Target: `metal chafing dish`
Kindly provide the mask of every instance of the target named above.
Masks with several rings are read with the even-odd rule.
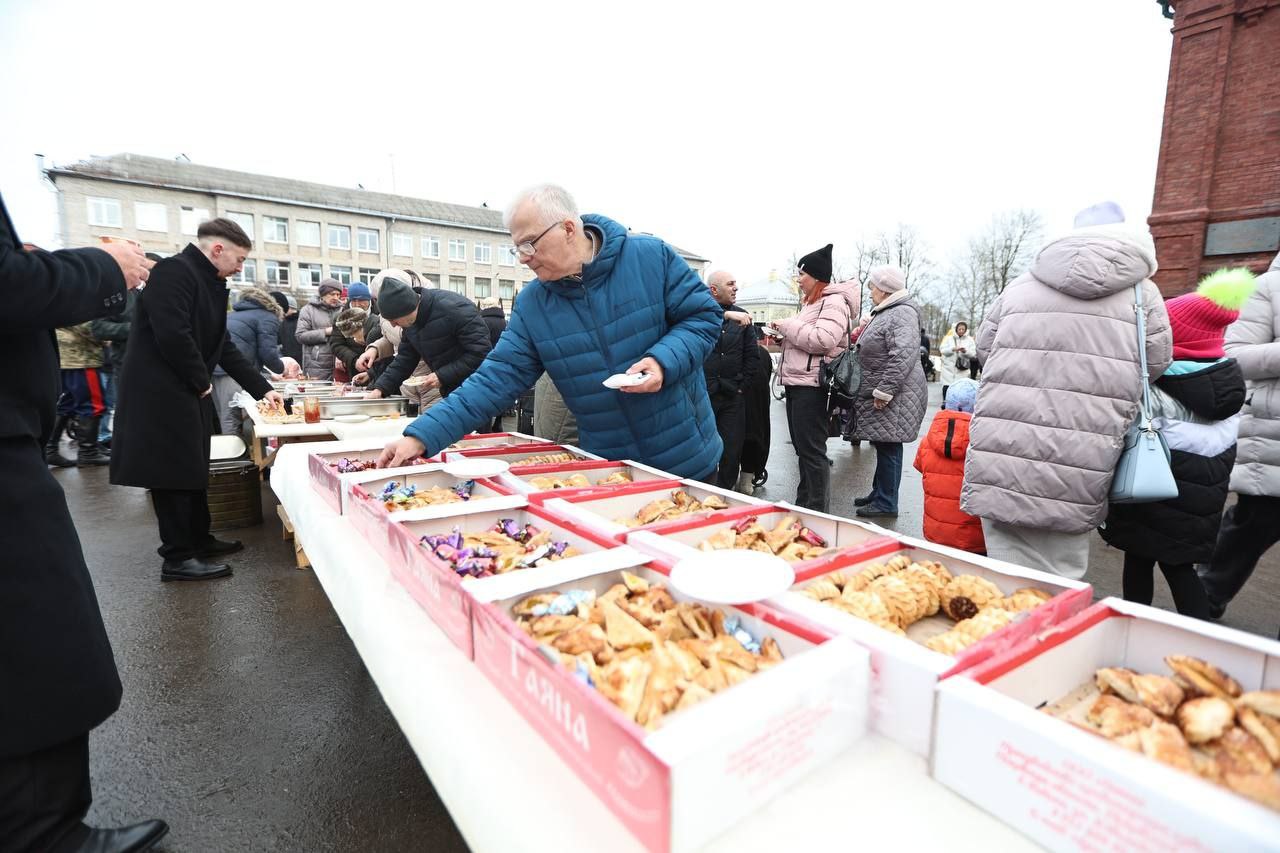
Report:
[[[321,419],[331,419],[339,415],[367,415],[371,417],[396,414],[404,415],[407,411],[408,399],[402,395],[376,399],[350,398],[320,398]],[[295,408],[300,404],[295,403]]]

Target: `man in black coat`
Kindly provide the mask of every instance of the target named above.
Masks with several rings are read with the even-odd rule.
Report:
[[[0,372],[0,666],[0,848],[7,850],[79,850],[128,851],[146,849],[168,831],[163,821],[152,821],[122,829],[91,829],[82,823],[91,801],[87,734],[119,708],[122,688],[93,587],[64,494],[46,467],[42,448],[53,428],[60,363],[52,329],[79,324],[122,309],[127,291],[146,279],[151,264],[136,246],[123,243],[58,252],[25,251],[0,198],[0,283],[9,311],[11,369]]]
[[[112,484],[149,488],[161,538],[162,580],[201,580],[231,575],[230,566],[209,560],[242,549],[241,542],[216,540],[211,534],[207,492],[211,434],[213,430],[212,371],[218,365],[256,399],[283,400],[231,341],[227,333],[228,276],[238,273],[253,244],[240,226],[221,217],[199,225],[196,244],[189,244],[182,252],[159,262],[137,305],[118,395],[111,466]]]
[[[423,377],[425,386],[438,388],[445,397],[477,369],[491,350],[489,333],[475,305],[465,297],[451,291],[436,289],[423,290],[420,297],[409,284],[397,278],[388,277],[383,281],[379,294],[379,306],[384,319],[403,330],[400,345],[394,358],[367,396],[373,398],[393,395],[422,359],[432,366],[433,372]]]
[[[716,485],[732,490],[737,483],[746,425],[745,391],[758,370],[759,349],[754,325],[741,323],[742,309],[734,304],[738,286],[732,274],[724,271],[715,271],[707,280],[712,296],[726,312],[719,338],[704,364],[704,373],[708,392],[724,447],[716,477]]]

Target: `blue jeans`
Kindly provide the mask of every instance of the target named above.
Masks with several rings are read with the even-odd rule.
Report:
[[[903,443],[871,442],[877,453],[876,467],[873,479],[870,508],[897,512],[899,487],[902,473]]]

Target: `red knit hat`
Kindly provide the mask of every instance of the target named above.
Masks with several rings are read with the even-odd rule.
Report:
[[[1173,336],[1173,358],[1178,359],[1209,359],[1225,357],[1224,338],[1226,328],[1239,318],[1240,309],[1254,290],[1255,283],[1253,274],[1246,268],[1220,270],[1202,280],[1196,291],[1167,300],[1166,305]]]

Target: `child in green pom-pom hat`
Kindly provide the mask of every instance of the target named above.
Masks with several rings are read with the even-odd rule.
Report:
[[[1180,614],[1209,619],[1211,606],[1193,564],[1207,562],[1212,558],[1236,452],[1239,413],[1245,400],[1244,376],[1235,360],[1226,357],[1224,338],[1227,327],[1235,321],[1255,287],[1255,278],[1247,269],[1226,269],[1206,277],[1195,291],[1166,301],[1173,340],[1173,362],[1151,389],[1152,416],[1170,448],[1172,472],[1179,489],[1178,497],[1161,502],[1138,504],[1112,504],[1101,534],[1108,543],[1125,551],[1123,591],[1125,599],[1150,605],[1153,595],[1153,567],[1158,561]]]

